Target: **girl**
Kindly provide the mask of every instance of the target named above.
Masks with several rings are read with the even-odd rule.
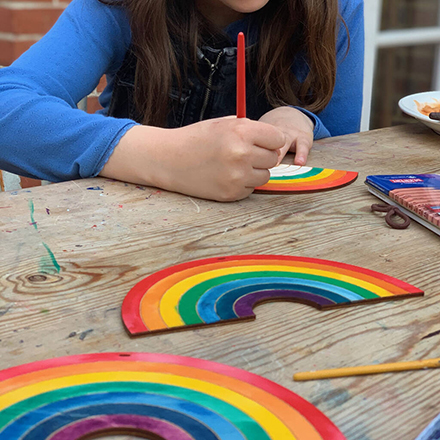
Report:
[[[102,176],[220,201],[238,200],[248,196],[254,188],[268,182],[270,168],[276,165],[289,150],[296,152],[295,164],[304,165],[314,139],[358,131],[362,100],[363,47],[363,0],[290,0],[73,0],[50,31],[9,67],[0,70],[0,168],[21,175],[53,181]],[[248,119],[235,119],[236,37],[241,30],[247,35],[247,97]],[[75,108],[77,103],[94,89],[104,72],[108,83],[99,100],[104,109],[91,116]]]

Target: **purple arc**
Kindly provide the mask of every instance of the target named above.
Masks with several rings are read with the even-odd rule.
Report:
[[[169,422],[148,416],[143,416],[124,414],[118,414],[114,415],[105,415],[88,418],[66,426],[50,437],[50,440],[80,440],[86,436],[88,437],[94,434],[110,433],[117,430],[124,430],[138,431],[139,433],[156,435],[165,440],[194,440],[193,437],[179,427]]]
[[[234,305],[234,311],[239,318],[244,318],[255,317],[253,310],[254,307],[260,303],[267,301],[272,301],[277,299],[285,301],[291,300],[297,302],[302,302],[310,305],[317,306],[320,308],[335,305],[334,302],[321,296],[310,293],[300,291],[284,290],[265,290],[261,291],[255,292],[243,296],[236,301]]]

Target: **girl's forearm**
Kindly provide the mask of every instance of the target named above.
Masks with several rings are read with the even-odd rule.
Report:
[[[167,144],[170,136],[169,129],[164,129],[150,126],[136,125],[128,130],[120,140],[109,159],[103,168],[100,173],[101,176],[123,181],[145,185],[163,187],[160,177],[160,164],[158,160],[159,153],[167,148]]]
[[[180,128],[168,129],[138,125],[130,128],[120,140],[100,174],[102,176],[139,184],[158,187],[167,190],[203,198],[225,201],[238,200],[248,196],[254,188],[268,182],[270,168],[276,165],[278,156],[277,152],[285,143],[285,135],[278,129],[269,124],[249,120],[245,118],[226,117],[204,121]]]

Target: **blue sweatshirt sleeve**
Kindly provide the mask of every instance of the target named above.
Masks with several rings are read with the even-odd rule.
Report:
[[[122,62],[131,38],[127,17],[122,9],[107,6],[96,0],[73,0],[50,31],[9,67],[0,69],[0,169],[30,177],[54,181],[59,181],[96,176],[105,164],[123,134],[136,123],[128,119],[117,119],[98,114],[90,115],[76,108],[77,102],[94,90],[103,74],[116,72]]]
[[[314,135],[315,140],[327,137],[359,132],[360,128],[363,94],[364,46],[364,23],[363,0],[340,0],[340,13],[347,26],[350,38],[348,39],[347,32],[342,22],[340,26],[337,39],[337,67],[335,88],[331,100],[324,110],[317,115],[301,108],[297,108],[308,115],[315,124]]]

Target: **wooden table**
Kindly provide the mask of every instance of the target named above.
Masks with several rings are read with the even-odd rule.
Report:
[[[245,369],[281,384],[313,403],[339,427],[349,440],[413,440],[440,411],[440,369],[308,382],[292,382],[292,373],[318,369],[440,357],[440,237],[414,222],[408,230],[394,230],[387,227],[383,218],[370,212],[370,205],[378,200],[369,194],[363,182],[368,174],[415,173],[440,173],[440,137],[418,123],[318,141],[314,144],[309,165],[360,171],[358,181],[344,188],[321,193],[294,195],[273,195],[255,194],[241,202],[222,204],[104,179],[76,181],[0,194],[0,369],[47,358],[84,353],[112,351],[148,351],[192,356],[220,362]],[[267,304],[257,308],[257,318],[254,322],[131,339],[124,329],[120,315],[121,301],[136,282],[159,269],[182,262],[206,257],[255,253],[260,254],[281,254],[328,259],[360,266],[382,272],[410,283],[426,291],[426,297],[322,312],[304,305],[290,303]]]

